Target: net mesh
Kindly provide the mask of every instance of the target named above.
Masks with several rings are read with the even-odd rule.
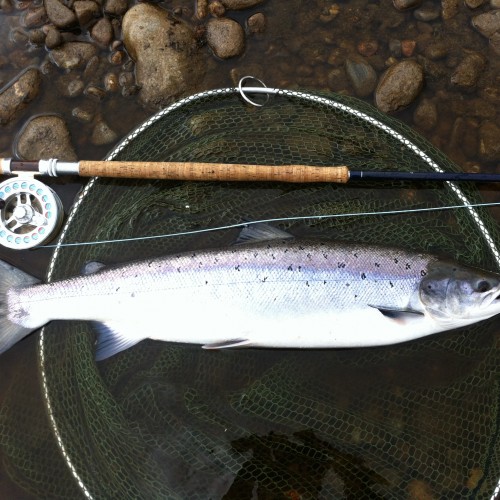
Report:
[[[244,350],[205,351],[195,346],[146,341],[100,364],[94,362],[92,325],[80,322],[54,322],[46,327],[36,352],[28,354],[27,364],[38,356],[40,386],[21,378],[15,381],[0,410],[0,436],[7,472],[23,489],[40,498],[74,498],[77,494],[98,498],[213,498],[238,499],[381,498],[491,498],[500,476],[499,437],[499,336],[495,321],[491,321],[397,346],[351,350]],[[98,179],[88,185],[64,230],[63,243],[161,235],[267,218],[335,214],[354,214],[339,218],[280,221],[279,226],[295,235],[398,246],[420,251],[441,252],[466,263],[494,270],[498,267],[492,241],[498,241],[494,222],[478,208],[476,216],[466,209],[391,215],[361,215],[357,213],[460,204],[465,200],[478,201],[477,191],[468,186],[457,191],[449,184],[376,183],[337,185],[234,184]],[[408,127],[377,112],[365,102],[337,95],[280,92],[259,109],[246,105],[236,91],[225,90],[192,97],[157,115],[130,136],[109,156],[114,159],[237,162],[274,164],[298,163],[319,165],[346,164],[353,168],[431,171],[434,164],[449,172],[457,167]],[[51,268],[51,280],[77,274],[85,262],[92,260],[116,263],[179,251],[226,246],[235,241],[238,228],[177,237],[59,248]],[[164,304],[164,329],[180,328],[169,322],[168,304]]]

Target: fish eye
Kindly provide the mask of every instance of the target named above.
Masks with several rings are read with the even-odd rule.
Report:
[[[492,287],[490,283],[488,281],[482,280],[477,283],[476,290],[477,292],[482,293],[489,291]]]

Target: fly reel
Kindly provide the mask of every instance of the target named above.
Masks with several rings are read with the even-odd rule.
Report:
[[[6,247],[19,250],[31,248],[42,244],[50,240],[60,228],[63,218],[63,207],[59,198],[50,187],[31,177],[19,176],[0,183],[0,244]]]

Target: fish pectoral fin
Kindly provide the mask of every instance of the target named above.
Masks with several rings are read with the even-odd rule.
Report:
[[[96,361],[101,361],[131,347],[147,337],[137,335],[138,330],[134,324],[114,323],[104,323],[94,322],[93,324],[98,333],[96,345],[96,353],[95,355]]]
[[[409,319],[414,319],[425,315],[423,312],[409,308],[399,308],[367,304],[371,307],[378,310],[381,314],[390,319],[394,320],[398,322],[404,322]]]
[[[256,223],[254,224],[249,224],[243,227],[235,243],[235,244],[254,243],[278,239],[280,240],[294,238],[294,236],[287,232],[280,229],[264,223]]]
[[[85,263],[81,270],[81,274],[85,276],[88,275],[96,273],[100,271],[106,267],[106,264],[96,261],[90,261]]]
[[[233,339],[225,341],[216,343],[206,344],[202,346],[203,349],[212,350],[220,349],[233,348],[247,346],[251,346],[251,341],[248,339]]]

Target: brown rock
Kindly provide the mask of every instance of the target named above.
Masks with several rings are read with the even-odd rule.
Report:
[[[112,143],[117,140],[118,136],[109,126],[109,125],[102,120],[99,120],[95,126],[91,138],[91,143],[98,146]]]
[[[466,89],[470,89],[476,86],[478,80],[486,65],[486,60],[482,55],[475,53],[466,56],[455,69],[451,77],[451,82],[457,86]]]
[[[407,57],[411,57],[413,54],[415,50],[417,44],[415,40],[412,40],[408,39],[406,40],[402,40],[401,43],[401,49],[403,56]]]
[[[437,122],[437,110],[434,102],[428,99],[422,99],[416,108],[413,116],[413,120],[415,124],[420,128],[427,131],[432,129],[436,126]]]
[[[19,134],[15,148],[17,155],[23,159],[36,160],[40,159],[55,158],[66,161],[75,161],[77,157],[71,142],[70,135],[64,120],[58,116],[54,115],[41,115],[32,118],[26,123]]]
[[[472,23],[475,28],[484,36],[489,38],[496,32],[500,31],[500,9],[497,9],[480,14],[472,19]]]
[[[403,11],[411,9],[418,7],[421,3],[421,0],[393,0],[393,4],[396,9],[400,11]]]
[[[243,53],[245,45],[244,31],[240,24],[233,20],[228,18],[214,19],[208,21],[206,35],[208,44],[216,56],[225,59],[241,55]]]
[[[487,161],[496,161],[500,160],[500,129],[494,122],[484,121],[479,130],[479,154],[481,158]]]
[[[35,68],[29,68],[20,74],[5,87],[0,93],[0,124],[7,124],[34,99],[35,99],[39,92],[41,81],[41,76],[39,71]]]
[[[263,33],[266,28],[266,18],[264,14],[259,12],[249,17],[247,21],[248,33]]]
[[[88,24],[92,19],[98,17],[100,13],[100,8],[98,4],[92,0],[78,0],[74,3],[73,7],[80,26],[84,26]]]
[[[215,17],[220,17],[224,16],[226,10],[224,6],[219,0],[216,0],[212,2],[208,6],[210,14]]]
[[[418,63],[413,60],[405,60],[391,66],[382,76],[375,92],[375,103],[380,110],[388,113],[397,111],[409,105],[418,95],[423,87],[424,79],[423,69]]]
[[[66,69],[74,69],[80,67],[85,66],[90,59],[99,51],[93,44],[85,42],[67,42],[60,47],[53,49],[49,55],[52,61],[59,67]]]
[[[106,0],[104,8],[104,12],[107,13],[118,16],[125,14],[127,12],[128,6],[127,0]]]
[[[29,28],[40,26],[46,23],[48,19],[46,11],[44,6],[39,6],[34,8],[27,10],[23,16],[21,24],[26,27]]]
[[[53,26],[52,26],[48,28],[47,33],[45,40],[45,44],[48,49],[53,49],[61,45],[63,40],[61,34],[58,29]]]
[[[61,28],[67,28],[77,24],[77,19],[75,14],[73,11],[57,0],[44,0],[44,3],[48,18],[56,27]]]
[[[441,15],[443,20],[448,20],[452,18],[458,13],[459,9],[459,0],[441,0]]]
[[[99,19],[91,29],[90,33],[92,38],[98,43],[103,46],[106,46],[110,44],[113,38],[113,29],[110,20],[104,17]]]
[[[233,10],[240,10],[248,8],[253,7],[262,3],[265,0],[221,0],[222,4],[228,9]]]

